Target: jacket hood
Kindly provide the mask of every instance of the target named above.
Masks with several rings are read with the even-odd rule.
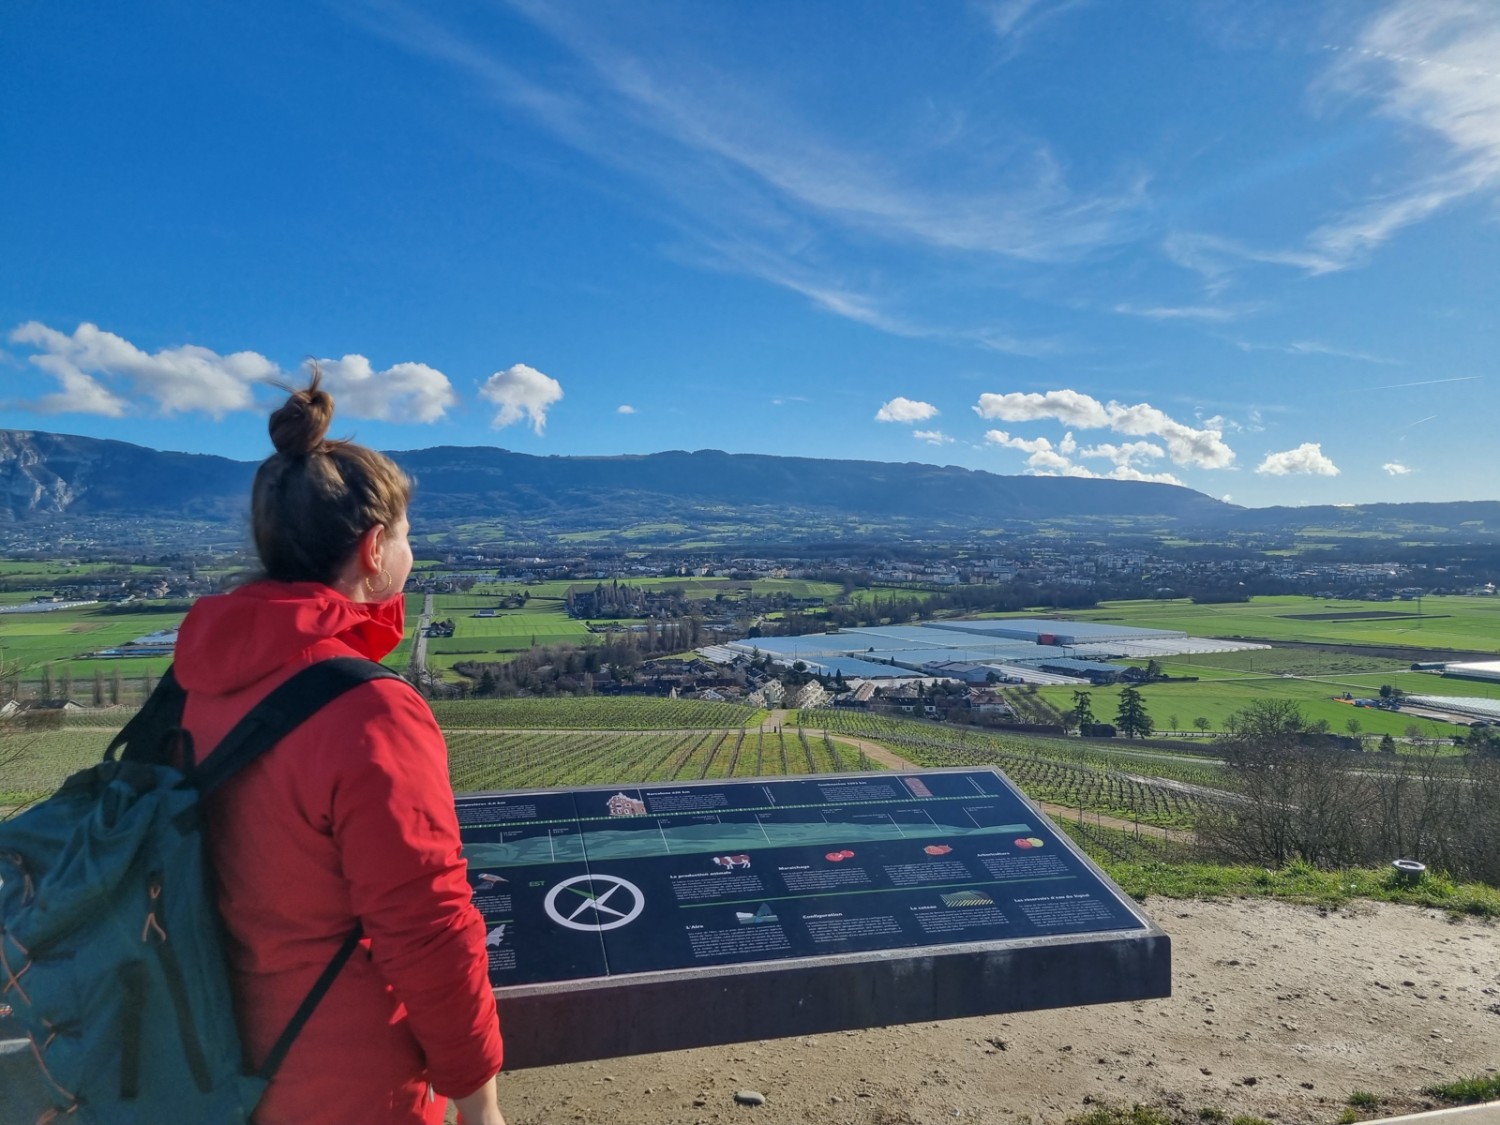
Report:
[[[405,634],[404,596],[398,594],[381,602],[357,603],[324,584],[259,581],[225,594],[203,597],[194,604],[179,630],[174,667],[177,679],[186,690],[222,694],[235,692],[290,664],[307,661],[307,651],[320,642],[334,638],[368,659],[380,660],[396,648]]]

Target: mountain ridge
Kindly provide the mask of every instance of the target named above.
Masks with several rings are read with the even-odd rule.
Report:
[[[1500,537],[1500,501],[1467,501],[1245,509],[1182,486],[1095,478],[1011,476],[957,466],[729,453],[714,449],[614,455],[534,455],[492,446],[442,445],[389,453],[418,482],[414,510],[420,523],[454,526],[495,524],[530,537],[622,538],[637,542],[676,541],[698,530],[721,538],[796,532],[837,537],[884,534],[971,533],[1073,521],[1126,534],[1173,531],[1263,533],[1320,527],[1338,533],[1423,534],[1481,539]],[[128,442],[30,430],[0,430],[0,521],[17,524],[69,516],[186,519],[222,524],[243,523],[256,461],[158,450]]]

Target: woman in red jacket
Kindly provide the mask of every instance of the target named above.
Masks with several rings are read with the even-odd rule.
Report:
[[[450,1096],[468,1125],[504,1125],[495,1095],[502,1050],[494,998],[488,982],[482,918],[472,906],[448,774],[445,742],[423,698],[401,681],[384,679],[357,686],[325,707],[240,775],[210,804],[210,843],[230,945],[239,1019],[251,1063],[258,1067],[305,994],[357,922],[366,936],[296,1040],[255,1113],[257,1125],[440,1125]],[[259,467],[252,491],[252,526],[265,578],[196,603],[181,627],[174,668],[188,696],[184,724],[202,753],[212,747],[253,705],[302,667],[337,655],[382,659],[404,635],[403,588],[412,564],[406,512],[411,483],[387,457],[355,444],[325,440],[334,407],[315,370],[310,387],[294,393],[269,421],[276,452]]]

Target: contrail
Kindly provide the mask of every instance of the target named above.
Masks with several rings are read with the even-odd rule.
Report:
[[[1477,380],[1484,378],[1484,376],[1468,376],[1406,383],[1383,386],[1365,389],[1369,391],[1375,391],[1406,388]]]

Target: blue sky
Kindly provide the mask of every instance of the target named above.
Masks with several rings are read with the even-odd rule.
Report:
[[[537,454],[617,454],[685,448],[963,465],[1003,473],[1062,473],[1173,481],[1247,505],[1496,498],[1491,462],[1500,317],[1500,7],[1488,1],[1016,0],[810,4],[801,2],[551,3],[261,0],[251,5],[9,0],[0,18],[0,424],[253,459],[266,455],[267,379],[298,380],[308,358],[322,360],[339,403],[335,431],[387,449],[489,444]]]

